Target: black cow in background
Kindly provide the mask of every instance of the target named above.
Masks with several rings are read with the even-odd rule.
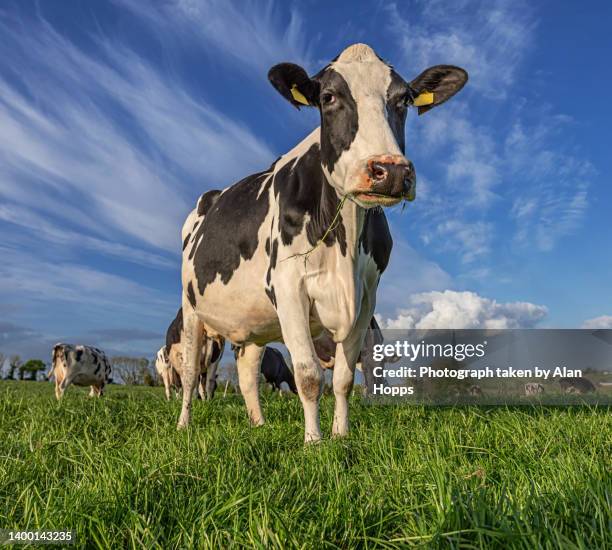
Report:
[[[281,352],[277,349],[267,346],[264,352],[261,365],[261,373],[268,384],[272,385],[273,390],[281,391],[281,385],[284,381],[295,395],[298,393],[293,373],[288,366]],[[232,345],[236,360],[242,351],[242,347]]]
[[[585,378],[581,377],[565,377],[559,379],[559,383],[562,391],[566,393],[573,393],[580,394],[591,393],[596,391],[595,387],[591,381]]]

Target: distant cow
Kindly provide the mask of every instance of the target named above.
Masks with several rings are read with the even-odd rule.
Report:
[[[91,386],[90,395],[99,397],[103,395],[104,388],[110,377],[111,365],[105,354],[97,348],[81,345],[74,345],[59,343],[53,347],[52,358],[52,367],[49,376],[55,376],[55,393],[58,400],[62,397],[65,391],[70,384],[81,386]]]
[[[534,395],[543,394],[545,390],[543,385],[538,383],[527,383],[524,387],[525,391],[525,395],[528,396]]]
[[[596,390],[595,386],[587,379],[583,377],[566,377],[559,379],[559,383],[563,392],[567,393],[571,393],[582,394],[595,392]]]
[[[157,353],[156,362],[156,369],[164,384],[166,397],[167,401],[171,399],[171,391],[174,390],[176,399],[181,395],[181,383],[180,378],[177,372],[170,364],[165,344]]]
[[[277,349],[267,346],[264,352],[261,365],[261,373],[268,384],[272,385],[273,390],[282,391],[281,384],[286,383],[294,394],[298,393],[293,373],[289,368],[281,352]],[[236,361],[242,352],[242,348],[238,346],[232,346]]]
[[[480,386],[478,385],[473,385],[468,388],[468,394],[471,396],[479,397],[483,396],[483,392]]]
[[[221,336],[214,337],[204,337],[200,358],[197,390],[201,399],[213,399],[217,384],[217,369],[224,349],[225,341]],[[176,371],[171,375],[172,383],[176,385],[179,379],[182,387],[183,373],[183,345],[184,341],[183,314],[183,309],[179,308],[176,316],[167,330],[165,352],[170,368]],[[169,391],[166,389],[166,395],[169,400]]]

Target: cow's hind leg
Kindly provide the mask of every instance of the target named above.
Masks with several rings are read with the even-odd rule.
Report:
[[[259,426],[264,424],[264,420],[259,399],[259,377],[261,361],[265,350],[265,346],[260,346],[253,343],[249,343],[244,345],[243,349],[237,358],[237,367],[240,389],[243,396],[251,424],[254,426]]]
[[[198,383],[200,371],[200,357],[204,333],[203,325],[197,316],[191,305],[184,298],[183,309],[183,340],[182,344],[183,348],[182,356],[183,360],[181,381],[183,391],[182,408],[177,428],[182,429],[188,426],[190,419],[191,408],[195,390]]]

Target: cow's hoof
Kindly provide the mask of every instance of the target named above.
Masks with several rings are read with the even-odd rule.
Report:
[[[264,419],[259,419],[255,420],[251,419],[250,422],[251,427],[255,428],[263,426],[265,423]]]
[[[316,434],[306,434],[304,440],[304,442],[305,446],[309,446],[316,445],[320,443],[321,443],[321,436]]]

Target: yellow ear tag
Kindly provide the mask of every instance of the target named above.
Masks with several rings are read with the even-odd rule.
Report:
[[[304,105],[309,105],[308,101],[302,93],[297,89],[297,85],[295,84],[294,84],[291,89],[291,93],[295,101]]]
[[[418,107],[429,105],[434,103],[434,94],[431,92],[423,92],[416,97],[413,102],[413,106]]]

